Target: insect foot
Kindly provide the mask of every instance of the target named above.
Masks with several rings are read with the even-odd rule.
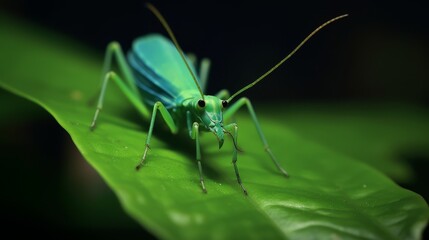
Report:
[[[136,171],[138,171],[144,164],[144,160],[146,159],[147,153],[150,148],[149,144],[147,144],[145,145],[145,149],[143,155],[143,156],[139,164],[135,167]]]

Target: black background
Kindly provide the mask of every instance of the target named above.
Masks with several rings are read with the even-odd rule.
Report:
[[[310,32],[325,21],[338,15],[349,13],[350,17],[331,25],[318,34],[288,62],[253,89],[245,94],[252,99],[263,99],[268,100],[283,99],[287,102],[307,100],[343,100],[348,99],[384,101],[390,100],[401,101],[409,101],[427,105],[429,85],[427,67],[429,60],[429,23],[423,3],[387,1],[268,1],[152,1],[170,23],[183,49],[211,59],[213,67],[210,76],[208,93],[212,94],[225,87],[234,92],[257,78],[285,56]],[[41,25],[77,40],[99,52],[101,61],[107,44],[113,40],[119,41],[124,49],[128,49],[135,37],[152,32],[166,33],[158,21],[145,7],[145,1],[109,1],[96,4],[89,1],[20,1],[6,1],[5,8],[22,18]]]

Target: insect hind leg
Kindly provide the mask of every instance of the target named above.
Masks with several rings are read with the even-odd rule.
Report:
[[[114,41],[110,43],[106,49],[105,57],[103,63],[102,77],[100,94],[98,98],[97,107],[93,120],[91,124],[91,131],[95,128],[96,121],[101,110],[103,106],[104,99],[105,93],[109,80],[113,79],[122,91],[145,119],[149,119],[149,111],[146,106],[142,103],[140,95],[136,86],[132,71],[129,66],[124,56],[123,52],[119,43]],[[116,74],[111,70],[112,64],[112,60],[116,60],[119,70],[124,77],[124,81]]]
[[[105,76],[103,80],[101,89],[97,104],[97,107],[92,121],[90,127],[91,130],[95,130],[96,122],[98,118],[99,114],[103,107],[103,105],[105,94],[106,89],[109,81],[112,80],[117,84],[120,89],[130,101],[136,108],[143,117],[147,118],[149,117],[149,113],[147,109],[140,100],[140,98],[131,90],[130,89],[120,77],[112,71],[109,71]]]
[[[134,75],[133,77],[132,71],[127,62],[121,47],[119,43],[115,41],[111,41],[107,46],[104,60],[103,64],[102,77],[103,79],[107,73],[112,70],[112,60],[116,60],[117,63],[119,68],[120,73],[124,76],[124,79],[126,83],[131,90],[133,92],[137,95],[139,94],[138,90],[135,84]]]

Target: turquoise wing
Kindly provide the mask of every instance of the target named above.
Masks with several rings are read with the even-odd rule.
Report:
[[[178,99],[182,98],[185,92],[187,97],[191,95],[200,96],[199,90],[178,51],[170,40],[158,34],[151,34],[139,38],[134,41],[132,48],[128,53],[127,57],[130,65],[133,70],[136,80],[136,85],[142,93],[144,102],[152,106],[156,101],[160,101],[168,108],[174,107]],[[190,61],[188,60],[189,65],[197,78],[198,79],[196,72]]]

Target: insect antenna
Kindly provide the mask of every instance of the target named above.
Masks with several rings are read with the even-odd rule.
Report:
[[[146,7],[152,12],[161,23],[165,29],[172,40],[175,46],[184,62],[194,81],[200,93],[203,100],[204,100],[204,95],[202,90],[199,84],[198,83],[197,79],[190,67],[185,57],[183,52],[176,39],[176,38],[167,22],[160,12],[152,4],[148,3],[146,3]]]
[[[259,82],[271,73],[281,65],[287,60],[298,50],[314,35],[323,28],[329,24],[335,21],[348,16],[348,14],[344,14],[327,21],[318,27],[314,30],[296,47],[284,58],[269,70],[254,81],[246,86],[239,90],[231,96],[229,97],[227,101],[229,102],[235,97],[241,93],[257,84]]]

